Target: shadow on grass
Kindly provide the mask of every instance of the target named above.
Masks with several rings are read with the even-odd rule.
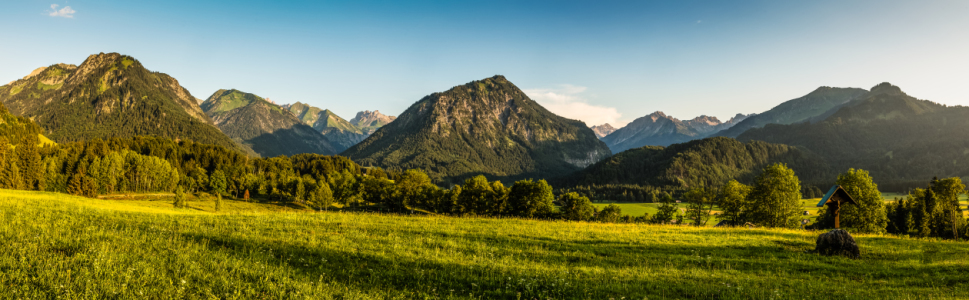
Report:
[[[304,280],[316,281],[322,278],[366,290],[380,290],[407,298],[442,297],[452,294],[497,299],[570,298],[635,297],[653,296],[701,298],[724,298],[717,286],[706,286],[698,284],[684,285],[683,276],[645,280],[638,280],[631,278],[609,278],[608,282],[590,280],[593,275],[579,269],[594,267],[609,269],[629,266],[629,262],[621,262],[628,257],[617,256],[607,260],[594,259],[571,262],[567,259],[534,257],[543,264],[565,264],[569,272],[530,269],[519,266],[508,266],[488,264],[448,263],[438,261],[432,257],[426,260],[414,260],[406,257],[380,256],[351,249],[343,251],[323,248],[310,248],[289,243],[269,242],[196,234],[182,234],[185,238],[228,253],[242,260],[253,260],[253,254],[265,249],[272,249],[271,256],[268,251],[261,258],[269,263],[297,271]],[[630,249],[613,246],[613,251]]]

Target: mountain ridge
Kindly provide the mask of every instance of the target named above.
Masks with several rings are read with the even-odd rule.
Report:
[[[754,128],[759,128],[769,124],[790,124],[804,122],[836,110],[850,101],[867,93],[865,89],[853,88],[838,88],[822,86],[804,96],[786,101],[779,104],[767,111],[745,119],[732,127],[716,133],[715,136],[724,136],[736,138],[745,131]]]
[[[233,89],[220,89],[204,101],[201,106],[223,132],[234,140],[249,147],[261,156],[270,157],[281,155],[292,155],[304,153],[314,153],[331,155],[338,153],[331,143],[319,132],[305,124],[289,111],[259,96]]]
[[[703,138],[727,128],[744,119],[749,115],[738,114],[726,122],[721,122],[717,117],[703,115],[684,121],[668,115],[660,110],[636,119],[625,126],[614,131],[601,139],[607,144],[615,154],[630,149],[649,145],[658,146],[666,146]]]

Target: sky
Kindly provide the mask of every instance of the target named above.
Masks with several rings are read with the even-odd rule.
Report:
[[[782,102],[805,95],[820,86],[866,88],[888,81],[914,97],[952,105],[969,105],[969,1],[564,1],[210,1],[4,0],[0,6],[0,84],[23,77],[36,68],[58,63],[81,64],[90,54],[117,52],[135,57],[148,69],[172,75],[196,97],[204,99],[219,89],[233,88],[267,97],[279,103],[301,102],[332,110],[348,120],[361,110],[376,110],[395,116],[423,97],[472,81],[501,74],[552,112],[593,125],[608,123],[619,126],[658,110],[683,120],[706,114],[726,120],[738,113],[760,113]]]

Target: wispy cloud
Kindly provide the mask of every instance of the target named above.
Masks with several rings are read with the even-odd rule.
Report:
[[[624,125],[629,122],[620,120],[622,116],[616,108],[589,104],[582,94],[586,91],[586,87],[565,84],[554,88],[548,88],[526,89],[523,90],[529,97],[537,102],[550,111],[567,118],[580,120],[584,122],[589,126],[607,123],[617,127]]]
[[[51,7],[52,11],[49,11],[49,16],[56,17],[73,18],[73,14],[77,12],[70,7],[71,6],[66,6],[58,10],[59,5],[57,4],[51,4]]]

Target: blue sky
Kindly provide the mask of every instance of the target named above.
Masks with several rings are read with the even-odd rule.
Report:
[[[658,110],[685,120],[705,113],[725,120],[737,113],[762,112],[781,102],[807,94],[819,86],[869,88],[881,82],[891,82],[915,97],[953,105],[969,104],[969,1],[456,1],[184,1],[26,0],[0,2],[0,83],[18,79],[38,67],[58,63],[80,64],[90,53],[117,52],[134,56],[150,69],[172,75],[195,96],[204,99],[219,88],[236,88],[284,103],[299,101],[332,110],[349,120],[359,110],[377,110],[394,116],[422,97],[469,81],[502,74],[552,111],[593,125],[606,122],[621,124]]]

